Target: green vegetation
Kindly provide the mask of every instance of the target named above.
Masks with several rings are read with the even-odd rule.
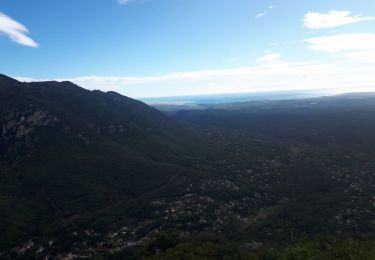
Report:
[[[4,76],[0,82],[0,101],[1,105],[0,124],[3,128],[0,140],[0,186],[1,232],[0,251],[27,240],[45,230],[50,235],[58,234],[63,230],[69,230],[90,221],[95,214],[106,214],[104,209],[109,208],[113,211],[120,211],[122,216],[131,216],[148,206],[147,197],[156,195],[173,176],[194,174],[196,178],[200,173],[186,167],[192,158],[183,159],[183,154],[192,154],[189,150],[193,142],[183,140],[188,133],[161,113],[139,102],[114,93],[90,92],[68,82],[21,83]],[[144,196],[143,203],[137,205],[132,201],[140,196]],[[126,210],[123,205],[129,203],[134,204]],[[118,210],[115,205],[122,205]]]
[[[95,257],[123,259],[371,259],[374,255],[375,184],[374,180],[375,96],[371,94],[353,95],[303,100],[271,101],[210,106],[206,110],[180,111],[170,117],[142,103],[111,92],[87,91],[69,82],[22,83],[0,75],[0,258],[17,258],[70,257],[78,258]]]
[[[325,237],[317,237],[314,239],[302,239],[291,244],[278,244],[273,247],[269,246],[259,245],[259,247],[253,248],[254,242],[250,243],[226,240],[221,235],[209,234],[206,233],[195,236],[189,239],[183,239],[166,234],[162,234],[150,243],[148,246],[141,250],[126,251],[119,255],[108,257],[103,257],[103,259],[142,259],[146,260],[159,259],[178,260],[182,259],[187,260],[204,259],[208,260],[227,259],[281,260],[331,260],[335,259],[346,260],[356,259],[371,260],[375,258],[375,241],[372,239],[352,239]]]

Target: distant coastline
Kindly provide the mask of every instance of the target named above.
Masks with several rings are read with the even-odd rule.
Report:
[[[196,106],[208,104],[218,104],[229,103],[246,102],[260,100],[280,100],[297,99],[310,98],[322,96],[329,96],[338,94],[337,91],[331,90],[309,90],[303,91],[299,90],[293,91],[286,91],[264,92],[244,93],[224,94],[208,95],[186,96],[165,97],[145,98],[140,98],[140,100],[150,105],[155,106],[161,106],[165,105],[172,106]]]

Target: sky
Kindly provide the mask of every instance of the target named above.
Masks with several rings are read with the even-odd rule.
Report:
[[[69,80],[85,88],[106,91],[115,91],[133,98],[255,92],[291,90],[331,89],[338,92],[375,91],[375,0],[321,0],[307,1],[283,0],[84,0],[0,0],[0,73],[25,81],[48,80]]]

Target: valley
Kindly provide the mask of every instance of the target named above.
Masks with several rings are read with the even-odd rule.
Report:
[[[0,201],[1,223],[0,258],[49,259],[66,259],[103,257],[110,259],[133,259],[159,257],[194,241],[194,237],[208,234],[201,244],[210,243],[212,236],[223,239],[215,242],[231,252],[262,259],[263,251],[285,248],[306,237],[312,240],[319,236],[345,240],[349,238],[363,240],[371,245],[375,228],[375,163],[375,95],[371,93],[289,100],[211,104],[200,110],[159,111],[142,103],[111,92],[88,91],[68,82],[22,83],[2,75],[0,79],[0,124],[2,128],[0,143]],[[374,252],[363,249],[363,253]]]

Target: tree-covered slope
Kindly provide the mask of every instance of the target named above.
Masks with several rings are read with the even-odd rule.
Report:
[[[320,236],[337,237],[341,242],[356,239],[373,241],[375,208],[374,186],[375,97],[369,94],[286,101],[265,101],[207,106],[205,110],[181,111],[169,117],[142,103],[112,92],[88,91],[68,82],[23,83],[0,75],[0,258],[50,258],[65,259],[102,256],[134,259],[149,257],[179,259],[188,251],[187,259],[206,258],[216,255],[227,255],[229,259],[254,255],[254,246],[275,253],[276,258],[263,259],[286,259],[285,255],[300,253],[298,244],[284,252],[285,248],[302,238]],[[225,240],[216,245],[194,239],[201,232],[222,236]],[[319,256],[315,243],[302,245],[310,250],[313,256]],[[168,239],[155,244],[159,236],[171,232],[177,235]],[[366,246],[359,254],[366,253]],[[276,245],[277,252],[270,249]]]
[[[5,76],[0,76],[0,231],[0,251],[35,235],[48,234],[73,223],[78,219],[87,219],[95,211],[120,203],[124,203],[165,185],[172,177],[186,172],[184,166],[190,162],[182,159],[191,144],[184,141],[184,130],[160,112],[138,101],[125,97],[113,92],[88,91],[68,82],[56,82],[22,83]]]

